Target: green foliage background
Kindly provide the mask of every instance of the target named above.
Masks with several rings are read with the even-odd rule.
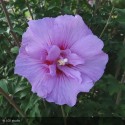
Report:
[[[18,47],[13,38],[11,32],[15,33],[19,41],[21,42],[21,38],[27,27],[27,23],[29,19],[39,19],[45,17],[55,17],[62,14],[71,14],[73,15],[78,14],[82,16],[85,22],[90,28],[93,32],[93,33],[99,37],[103,30],[106,25],[106,28],[100,38],[105,42],[104,50],[109,56],[109,61],[106,68],[105,73],[101,79],[97,82],[93,88],[89,93],[81,93],[78,95],[77,104],[71,108],[64,104],[64,111],[66,116],[73,117],[116,117],[125,118],[125,79],[123,74],[125,70],[125,9],[115,8],[109,0],[98,0],[92,8],[85,0],[5,0],[4,3],[7,9],[13,28],[12,30],[8,25],[5,15],[3,11],[2,6],[0,6],[0,86],[18,106],[27,117],[41,117],[38,119],[42,119],[42,117],[62,117],[61,107],[55,104],[46,102],[31,92],[31,86],[26,79],[20,77],[14,74],[14,62],[16,57],[18,53]],[[10,103],[6,100],[2,94],[0,96],[0,117],[21,117],[21,116]],[[107,121],[106,125],[114,125],[118,122],[112,120],[112,122]],[[37,124],[37,121],[34,121],[34,119],[29,119],[29,124]],[[99,125],[104,125],[102,120]],[[119,99],[118,104],[115,102]],[[122,122],[117,124],[122,125]],[[108,20],[109,16],[111,18]],[[113,10],[111,14],[112,8]]]

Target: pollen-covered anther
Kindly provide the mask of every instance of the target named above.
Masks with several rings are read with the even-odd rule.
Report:
[[[64,66],[68,61],[68,59],[66,58],[62,59],[60,59],[57,61],[59,65],[60,65]]]

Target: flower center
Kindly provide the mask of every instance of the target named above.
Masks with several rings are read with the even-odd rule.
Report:
[[[68,61],[68,59],[66,58],[62,59],[60,59],[57,61],[59,65],[60,65],[64,66]]]

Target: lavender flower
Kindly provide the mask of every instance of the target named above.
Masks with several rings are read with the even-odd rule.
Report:
[[[60,105],[66,104],[73,107],[76,103],[77,97],[78,92],[88,92],[93,87],[95,82],[100,79],[104,72],[105,66],[108,60],[108,56],[102,50],[103,46],[103,42],[96,36],[90,30],[83,21],[79,15],[74,16],[68,15],[60,16],[54,18],[45,18],[37,20],[32,20],[28,22],[29,26],[26,32],[23,34],[22,43],[19,53],[15,62],[15,73],[27,78],[30,83],[32,87],[32,91],[41,97],[46,99],[49,102],[54,102]]]

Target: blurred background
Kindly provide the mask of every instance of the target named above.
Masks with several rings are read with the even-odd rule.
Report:
[[[101,38],[104,42],[104,50],[109,56],[109,61],[106,68],[105,73],[101,79],[97,82],[93,88],[89,93],[81,93],[78,95],[77,104],[72,108],[65,105],[63,106],[65,115],[67,117],[85,117],[89,118],[98,117],[110,117],[110,118],[100,120],[99,125],[104,125],[104,120],[106,125],[123,125],[122,121],[118,119],[111,119],[114,117],[125,118],[125,54],[125,0],[0,0],[0,117],[24,117],[22,116],[30,117],[28,122],[33,125],[39,123],[38,121],[45,117],[62,117],[62,112],[60,106],[53,103],[49,103],[43,100],[36,95],[31,92],[31,86],[26,79],[21,77],[14,74],[14,62],[18,52],[21,41],[22,34],[26,31],[28,21],[34,19],[40,19],[44,17],[55,17],[59,15],[67,14],[72,15],[78,14],[83,17],[83,19],[85,22],[93,32],[96,35]],[[32,119],[31,117],[39,117],[39,120]],[[82,118],[78,121],[86,124]],[[14,108],[18,106],[18,109]]]

